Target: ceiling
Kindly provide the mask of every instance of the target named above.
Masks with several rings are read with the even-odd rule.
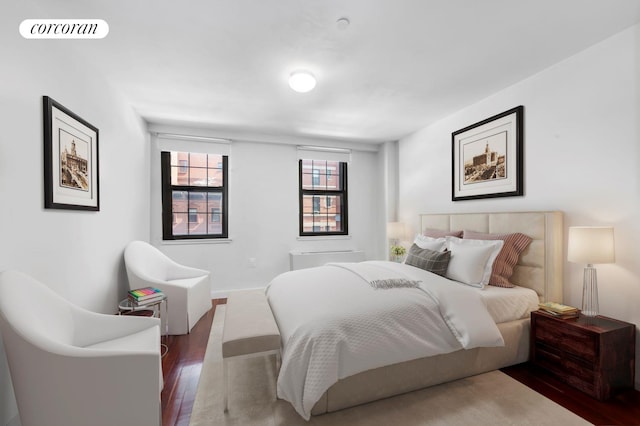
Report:
[[[640,21],[640,0],[209,0],[170,1],[166,0],[31,0],[43,18],[85,18],[104,19],[111,29],[105,40],[75,41],[75,48],[92,63],[126,96],[136,111],[148,122],[277,135],[317,137],[374,143],[398,139],[544,69]],[[310,70],[318,78],[315,90],[305,94],[294,93],[287,85],[288,74],[299,68]],[[351,21],[347,29],[339,29],[336,21],[345,16]]]

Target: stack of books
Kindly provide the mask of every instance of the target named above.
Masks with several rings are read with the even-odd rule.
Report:
[[[159,301],[164,299],[164,295],[161,290],[153,287],[145,287],[128,291],[128,298],[133,306],[143,306],[151,304]]]
[[[574,307],[553,302],[548,302],[544,303],[539,303],[539,309],[549,314],[562,319],[575,318],[579,317],[579,310]]]

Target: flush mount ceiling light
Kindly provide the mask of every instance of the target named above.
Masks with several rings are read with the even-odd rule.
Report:
[[[289,80],[289,84],[292,89],[297,92],[301,93],[305,93],[311,91],[316,85],[316,80],[314,76],[310,72],[306,71],[296,71],[290,74]]]

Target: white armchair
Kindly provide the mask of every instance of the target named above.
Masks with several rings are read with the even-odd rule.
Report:
[[[162,377],[160,347],[160,322],[156,318],[110,315],[91,312],[72,304],[40,282],[20,272],[0,271],[0,325],[22,426],[67,426],[132,424],[159,425],[161,421],[161,399]]]
[[[124,256],[130,289],[140,288],[150,286],[160,289],[167,297],[168,309],[168,334],[172,335],[187,334],[202,316],[206,314],[212,306],[208,271],[185,266],[177,263],[148,243],[140,241],[133,241],[126,246]]]

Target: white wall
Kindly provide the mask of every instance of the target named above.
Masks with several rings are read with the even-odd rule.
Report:
[[[145,125],[108,83],[100,77],[99,72],[74,54],[71,41],[23,40],[18,33],[18,24],[26,16],[37,17],[37,13],[22,13],[5,4],[0,22],[0,55],[3,59],[0,68],[0,112],[2,127],[0,134],[0,196],[2,200],[0,211],[0,270],[18,269],[42,281],[69,300],[94,311],[113,313],[117,310],[117,301],[124,296],[127,282],[122,259],[122,251],[128,240],[149,238],[148,136]],[[42,95],[48,95],[92,124],[99,128],[100,212],[88,212],[44,209]],[[0,342],[0,425],[17,424],[17,411],[3,347]]]
[[[244,141],[231,137],[232,142],[229,163],[229,241],[162,242],[161,213],[160,159],[156,138],[152,136],[151,185],[151,242],[178,262],[212,271],[212,297],[224,297],[230,291],[239,289],[265,287],[276,275],[289,270],[289,252],[293,250],[308,251],[341,250],[364,250],[368,259],[384,258],[384,241],[380,239],[380,224],[384,215],[383,199],[380,195],[384,187],[379,168],[377,147],[347,145],[352,148],[351,161],[348,167],[349,237],[299,237],[298,210],[298,165],[296,144],[265,142],[257,138],[251,140],[245,135]],[[211,130],[170,128],[173,133],[213,136],[227,138],[228,134]],[[339,147],[346,146],[336,141],[323,141],[324,145]],[[317,144],[319,141],[306,141],[299,139],[301,145]],[[152,130],[163,130],[163,126],[151,125]],[[255,266],[248,260],[255,259]]]
[[[400,196],[399,203],[401,219],[417,230],[418,214],[442,212],[560,210],[565,213],[565,225],[614,225],[616,241],[616,264],[597,265],[599,278],[600,310],[602,314],[640,325],[640,247],[640,136],[640,25],[636,25],[538,74],[404,138],[399,143]],[[521,197],[451,202],[451,133],[486,118],[518,105],[525,106],[524,173],[525,195]],[[581,306],[582,265],[566,263],[564,301],[570,305]],[[636,365],[640,365],[640,350],[636,350]],[[637,389],[640,375],[639,368],[635,379]]]

